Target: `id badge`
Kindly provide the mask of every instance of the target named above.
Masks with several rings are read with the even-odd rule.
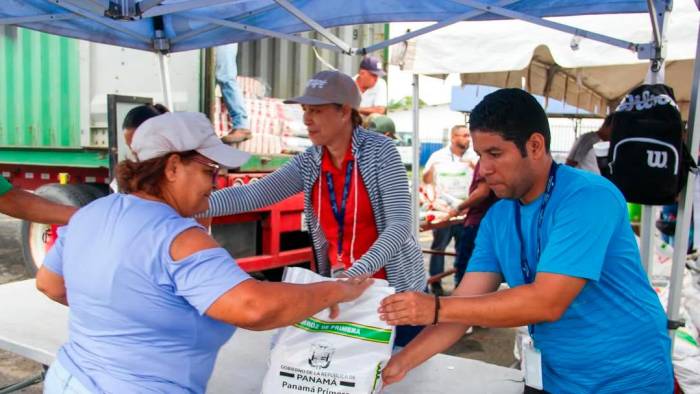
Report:
[[[535,389],[543,390],[542,366],[541,353],[534,345],[531,339],[529,338],[523,341],[523,358],[524,372],[523,370],[526,385]]]

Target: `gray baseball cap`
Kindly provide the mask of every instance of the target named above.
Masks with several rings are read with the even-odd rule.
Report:
[[[359,108],[361,100],[361,96],[358,88],[355,82],[350,76],[338,71],[322,71],[314,75],[308,82],[303,95],[285,100],[284,104],[302,104],[311,105],[334,104],[348,105],[355,109]]]

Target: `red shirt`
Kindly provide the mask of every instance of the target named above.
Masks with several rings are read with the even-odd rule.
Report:
[[[498,199],[493,191],[489,189],[489,196],[481,202],[468,210],[465,220],[465,226],[479,226],[480,222],[487,211]],[[476,165],[469,190],[470,195],[477,187],[479,183],[487,181],[480,173],[480,160]]]
[[[328,255],[332,267],[338,267],[342,265],[344,269],[350,268],[353,261],[358,259],[365,254],[378,238],[378,234],[372,209],[367,191],[354,162],[345,209],[343,242],[342,249],[342,264],[338,260],[338,249],[339,227],[334,215],[329,194],[329,190],[326,179],[328,172],[332,176],[337,206],[340,211],[342,204],[342,197],[348,163],[354,160],[351,147],[348,148],[340,168],[335,167],[328,151],[324,147],[322,158],[321,171],[318,182],[314,185],[312,201],[314,211],[320,216],[320,225],[329,244]],[[355,208],[357,202],[356,229],[354,233],[354,244],[353,253],[354,259],[350,260],[350,253],[353,240],[353,227],[355,220]],[[384,268],[373,274],[373,278],[386,279],[386,272]],[[320,215],[318,204],[319,186],[321,186],[321,200]],[[358,175],[357,183],[353,178]],[[354,190],[357,185],[357,193]],[[354,200],[357,194],[357,201]]]

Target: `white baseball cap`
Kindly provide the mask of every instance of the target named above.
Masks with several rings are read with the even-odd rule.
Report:
[[[172,152],[183,152],[193,150],[213,161],[225,167],[236,168],[246,163],[251,155],[225,144],[216,136],[212,124],[204,114],[195,112],[171,112],[153,117],[147,120],[138,127],[134,133],[131,148],[139,161],[143,161],[159,157]]]

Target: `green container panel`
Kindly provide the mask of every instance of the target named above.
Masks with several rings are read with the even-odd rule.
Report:
[[[0,147],[9,148],[80,148],[80,78],[78,41],[25,29],[0,25]]]
[[[42,150],[20,149],[0,149],[0,164],[8,164],[27,165],[47,167],[60,167],[97,168],[109,168],[109,159],[106,151],[70,150]]]

